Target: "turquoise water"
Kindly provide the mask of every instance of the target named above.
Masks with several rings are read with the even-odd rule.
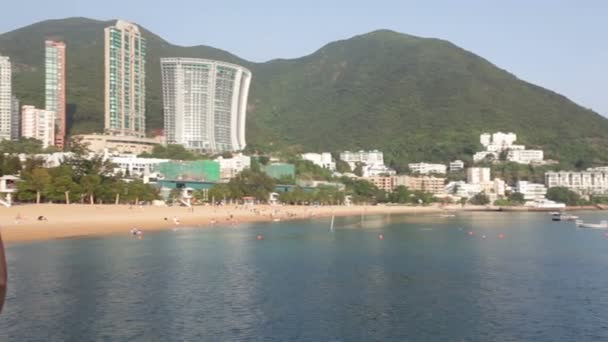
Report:
[[[576,230],[571,223],[553,223],[547,214],[511,213],[477,213],[448,218],[421,216],[385,216],[336,218],[334,233],[328,231],[329,219],[245,225],[236,228],[190,229],[147,234],[141,242],[126,235],[13,245],[8,247],[10,286],[7,301],[0,320],[0,341],[421,341],[434,340],[461,341],[573,341],[608,340],[608,239],[601,230]],[[579,214],[591,222],[607,217],[604,213]],[[264,241],[256,240],[256,234],[264,234]]]

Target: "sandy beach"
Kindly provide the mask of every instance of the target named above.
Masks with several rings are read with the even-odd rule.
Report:
[[[18,205],[8,208],[0,207],[0,227],[4,241],[10,243],[37,240],[78,237],[94,235],[117,234],[128,234],[131,229],[136,227],[144,232],[182,227],[203,227],[237,225],[241,223],[280,220],[308,219],[318,217],[385,214],[412,213],[440,213],[443,209],[437,206],[420,207],[402,206],[323,206],[319,207],[305,206],[270,206],[266,205],[246,206],[229,205],[216,207],[208,206],[196,206],[192,209],[185,207],[159,207],[153,206],[58,204],[27,205]],[[38,220],[41,215],[44,219]]]

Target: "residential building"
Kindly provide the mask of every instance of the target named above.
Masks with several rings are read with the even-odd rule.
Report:
[[[12,115],[12,80],[11,63],[9,57],[4,56],[0,56],[0,140],[7,140],[11,139]]]
[[[497,132],[490,135],[489,133],[485,133],[480,135],[480,141],[482,145],[486,148],[486,151],[499,152],[510,149],[522,149],[524,146],[512,144],[518,139],[515,133],[507,133]]]
[[[445,183],[446,179],[444,178],[429,176],[416,177],[404,175],[401,175],[392,177],[393,182],[392,184],[393,188],[400,186],[404,186],[411,190],[416,191],[422,191],[434,194],[441,194],[445,192]]]
[[[336,164],[333,160],[331,153],[327,152],[321,153],[307,153],[301,154],[302,159],[310,161],[316,165],[330,170],[334,172],[336,168]]]
[[[65,148],[66,130],[66,46],[64,42],[48,40],[45,43],[45,109],[55,113],[54,127],[55,135],[55,140],[53,144],[60,149]]]
[[[483,184],[491,182],[490,172],[490,168],[482,167],[471,167],[467,169],[467,183],[472,184]]]
[[[359,162],[368,165],[384,165],[383,152],[377,150],[369,151],[365,151],[361,150],[357,152],[345,151],[340,154],[340,160],[347,162],[352,170],[354,170]]]
[[[21,135],[21,111],[20,102],[18,98],[12,95],[11,108],[11,140],[19,140]]]
[[[252,75],[250,71],[241,66],[224,62],[204,59],[186,58],[161,58],[161,67],[164,119],[164,125],[168,143],[175,144],[180,144],[190,150],[219,152],[226,151],[239,151],[244,149],[246,145],[245,136],[246,115],[248,96]]]
[[[421,162],[422,163],[411,163],[407,165],[412,173],[425,174],[437,173],[438,174],[445,174],[447,169],[445,165],[441,164],[433,164]]]
[[[524,164],[538,163],[542,163],[544,158],[544,154],[542,150],[509,150],[507,156],[507,160],[513,162]]]
[[[499,159],[499,155],[497,152],[485,151],[479,151],[481,152],[476,152],[473,156],[474,163],[475,162],[490,161],[494,161]]]
[[[377,164],[366,165],[362,167],[362,176],[365,177],[391,176],[396,175],[396,171],[382,164],[383,165]]]
[[[501,160],[505,157],[502,153],[506,153],[506,160],[522,164],[543,163],[543,150],[526,150],[525,145],[515,145],[514,143],[518,137],[513,133],[506,133],[498,132],[491,135],[488,133],[480,134],[480,143],[485,147],[485,151],[481,151],[474,154],[473,159],[476,162]]]
[[[380,176],[376,176],[372,177],[368,177],[363,179],[373,184],[380,189],[385,191],[388,192],[392,192],[393,190],[393,181],[392,177]]]
[[[56,153],[44,154],[28,154],[22,153],[18,155],[19,159],[23,163],[29,158],[34,158],[42,161],[42,166],[45,168],[54,168],[60,166],[65,159],[65,158],[74,156],[74,153],[70,152],[54,152]]]
[[[564,187],[569,189],[582,195],[608,195],[608,171],[586,171],[578,172],[566,171],[554,172],[550,171],[545,173],[545,184],[547,188],[558,187]]]
[[[495,178],[493,182],[493,192],[497,195],[495,196],[501,197],[505,196],[505,194],[507,187],[506,183],[504,180],[497,178]]]
[[[145,83],[146,43],[137,26],[122,20],[118,20],[115,25],[105,28],[104,33],[105,71],[105,132],[111,135],[145,137],[145,96],[146,92]]]
[[[518,181],[516,185],[515,191],[521,193],[526,201],[536,201],[545,199],[545,196],[547,192],[547,187],[542,184],[533,183],[526,181]]]
[[[147,153],[151,153],[154,146],[161,143],[160,139],[152,138],[143,138],[131,136],[117,136],[97,134],[86,134],[82,135],[77,135],[73,138],[80,140],[83,144],[87,145],[88,150],[95,153],[103,153],[107,151],[111,152],[122,153],[140,154],[145,152]]]
[[[460,160],[456,160],[449,163],[449,171],[452,172],[458,172],[464,169],[464,162]]]
[[[55,113],[48,110],[38,109],[33,106],[26,106],[28,105],[22,107],[22,111],[21,136],[25,138],[33,138],[41,141],[43,149],[54,145],[55,139],[54,135],[55,125]]]
[[[117,167],[114,170],[115,174],[119,172],[123,175],[142,177],[151,173],[152,173],[156,166],[162,163],[166,163],[170,161],[169,159],[151,158],[143,158],[130,154],[123,155],[107,156],[107,159]]]
[[[455,181],[447,184],[444,189],[446,193],[454,195],[461,198],[471,198],[477,194],[485,190],[482,184],[470,184],[463,181]]]
[[[241,153],[233,154],[232,158],[224,158],[221,156],[214,160],[219,163],[220,167],[220,178],[223,180],[228,180],[233,178],[239,173],[246,169],[249,169],[251,165],[251,157],[245,155]]]

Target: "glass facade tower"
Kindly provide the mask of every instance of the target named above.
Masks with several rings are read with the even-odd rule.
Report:
[[[47,40],[45,43],[45,109],[55,113],[54,125],[55,125],[54,145],[60,149],[65,148],[66,130],[66,47],[63,42],[59,42]]]
[[[11,136],[12,114],[12,83],[11,79],[12,75],[11,70],[11,63],[9,57],[4,56],[0,56],[0,140],[10,140]]]
[[[141,36],[138,26],[120,20],[113,26],[105,28],[105,132],[112,135],[145,137],[145,72],[146,40]]]
[[[250,71],[238,65],[211,60],[187,58],[161,58],[161,65],[164,119],[164,127],[168,143],[180,144],[191,150],[215,152],[243,150],[246,146],[245,137],[245,127],[246,111],[249,88],[252,76]]]

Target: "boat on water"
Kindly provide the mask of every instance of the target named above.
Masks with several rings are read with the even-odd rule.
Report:
[[[579,217],[574,215],[563,213],[552,213],[552,221],[574,221],[579,219]]]
[[[597,229],[608,229],[608,222],[607,220],[603,220],[598,224],[588,223],[584,223],[584,221],[582,220],[576,220],[575,223],[578,228]]]
[[[524,204],[524,206],[530,208],[528,209],[537,210],[562,210],[566,208],[566,204],[557,202],[546,199],[538,199],[540,200],[529,201]]]

